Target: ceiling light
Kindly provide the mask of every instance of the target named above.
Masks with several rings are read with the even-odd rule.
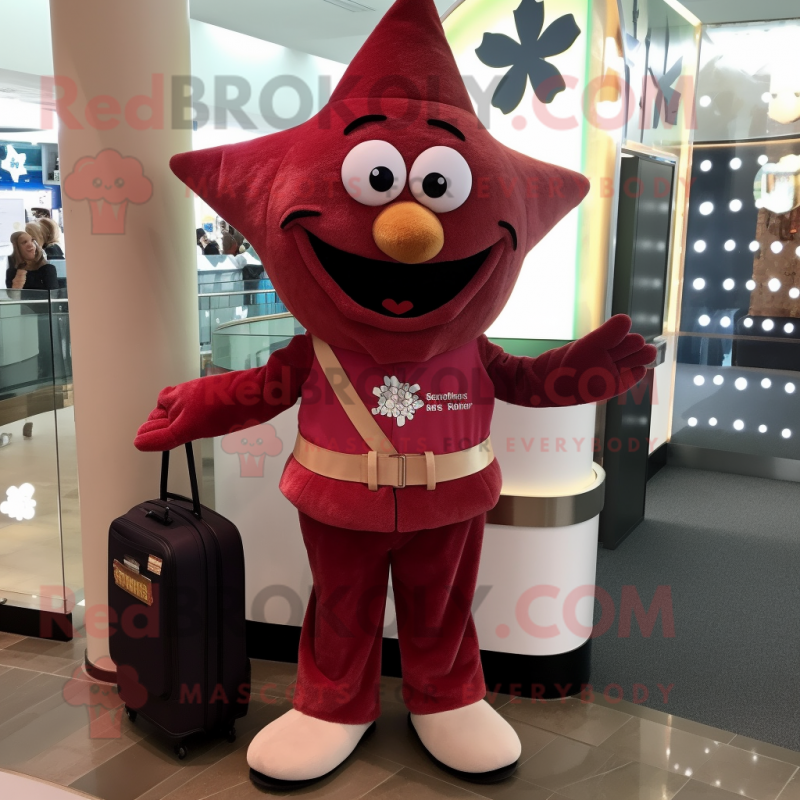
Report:
[[[728,291],[734,289],[735,285],[735,283],[733,279],[727,278],[723,283],[723,288]]]
[[[719,421],[715,418],[713,417],[709,419],[709,425],[712,427],[716,426],[718,422]]]
[[[758,164],[762,166],[767,164],[769,160],[768,156],[766,155],[761,155],[758,159]]]
[[[756,287],[756,282],[752,280],[748,280],[745,285],[748,290],[753,291]]]
[[[735,420],[732,426],[736,429],[734,430],[740,431],[744,429],[744,422],[741,420]]]
[[[760,433],[766,433],[768,429],[766,425],[762,424],[763,425],[760,425],[758,429]]]
[[[743,205],[742,201],[738,199],[735,199],[730,202],[729,206],[730,210],[734,212],[738,212],[742,209]]]
[[[769,104],[772,100],[772,96],[770,92],[764,92],[761,97],[762,102]]]
[[[789,297],[793,299],[797,299],[800,295],[800,289],[793,287],[793,288],[789,290]]]
[[[765,319],[762,323],[762,329],[769,332],[774,329],[774,321],[770,319]]]
[[[721,385],[724,383],[724,379],[722,375],[716,375],[713,379],[713,383],[716,385]]]
[[[730,317],[726,316],[723,316],[720,320],[720,325],[725,328],[729,327],[731,325],[731,321]]]
[[[736,170],[740,169],[742,165],[742,160],[737,157],[730,161],[730,167],[732,170]]]
[[[733,240],[727,240],[724,245],[724,249],[729,252],[733,251],[735,249],[736,245],[735,241]]]
[[[750,318],[745,318],[743,322],[744,327],[749,328],[753,327],[753,320]]]
[[[776,278],[771,278],[768,283],[768,288],[773,292],[777,292],[781,287],[781,281]]]
[[[694,377],[693,381],[696,386],[700,386],[704,385],[705,381],[705,380],[704,376],[698,375]]]
[[[697,418],[693,417],[690,417],[687,421],[689,426],[691,427],[695,427],[696,426],[698,422]]]
[[[757,252],[760,248],[760,243],[756,241],[752,241],[749,246],[750,251],[753,252]]]
[[[764,378],[761,382],[761,386],[766,389],[768,389],[772,386],[771,381],[769,378]]]
[[[706,172],[710,171],[712,167],[712,162],[709,160],[704,160],[700,165],[700,167],[701,171]]]
[[[786,323],[784,326],[784,332],[788,334],[789,334],[793,333],[794,329],[794,327],[793,323]]]
[[[744,377],[740,377],[736,379],[735,384],[736,389],[741,391],[747,388],[748,382]]]
[[[785,389],[786,393],[791,394],[795,392],[796,388],[795,384],[790,382],[785,385]]]
[[[784,439],[786,439],[790,438],[792,434],[791,430],[787,428],[788,429],[783,429],[781,434]]]
[[[705,251],[707,246],[705,240],[699,240],[694,243],[694,249],[697,253],[701,253]]]
[[[704,327],[710,324],[710,318],[709,316],[704,314],[705,315],[701,315],[698,319],[699,324]]]
[[[705,216],[709,215],[713,212],[714,208],[713,203],[707,201],[700,204],[699,209],[700,214]]]
[[[701,106],[702,107],[706,107],[710,106],[712,101],[710,96],[706,95],[705,95],[700,98],[699,102]]]
[[[774,241],[770,246],[771,251],[776,254],[779,254],[783,249],[783,244],[778,241]]]
[[[698,278],[693,281],[693,288],[696,290],[701,290],[705,288],[705,280],[701,278]]]

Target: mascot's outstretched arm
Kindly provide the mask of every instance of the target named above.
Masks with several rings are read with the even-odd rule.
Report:
[[[577,405],[607,400],[627,391],[644,377],[647,365],[653,362],[657,352],[654,346],[645,344],[644,338],[638,334],[630,334],[631,320],[627,315],[617,315],[584,337],[560,348],[549,351],[536,358],[511,356],[483,336],[481,341],[483,362],[494,385],[496,398],[515,405],[540,408]]]
[[[141,451],[158,451],[169,450],[196,439],[220,436],[240,427],[268,421],[296,403],[302,385],[308,376],[313,355],[307,335],[300,335],[293,338],[288,346],[273,353],[263,367],[202,378],[164,389],[159,394],[157,406],[139,429],[134,444]]]

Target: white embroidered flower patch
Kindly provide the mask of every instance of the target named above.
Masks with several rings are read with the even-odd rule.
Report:
[[[400,383],[396,376],[384,376],[384,385],[373,388],[373,393],[378,399],[378,406],[372,409],[373,415],[382,415],[396,418],[398,427],[404,426],[407,420],[412,420],[416,411],[425,404],[415,393],[421,388],[418,384]]]

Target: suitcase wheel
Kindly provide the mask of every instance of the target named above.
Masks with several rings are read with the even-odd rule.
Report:
[[[127,716],[131,723],[135,723],[137,718],[137,711],[126,706],[125,707],[125,712]]]
[[[186,758],[188,754],[188,748],[183,744],[175,746],[175,752],[179,759],[182,760]]]
[[[236,739],[236,731],[235,726],[231,726],[227,733],[227,741],[232,744]]]

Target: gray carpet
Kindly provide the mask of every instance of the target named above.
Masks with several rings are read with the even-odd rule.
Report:
[[[592,685],[598,691],[612,682],[623,686],[625,700],[632,700],[633,684],[645,684],[649,693],[646,706],[781,746],[800,751],[800,484],[665,466],[648,484],[646,519],[615,551],[598,550],[598,585],[613,598],[617,616],[609,631],[594,639]],[[648,639],[633,618],[628,639],[619,637],[619,611],[622,586],[635,585],[647,610],[659,585],[671,586],[675,638],[663,637],[660,617]],[[657,684],[674,685],[665,703]]]

